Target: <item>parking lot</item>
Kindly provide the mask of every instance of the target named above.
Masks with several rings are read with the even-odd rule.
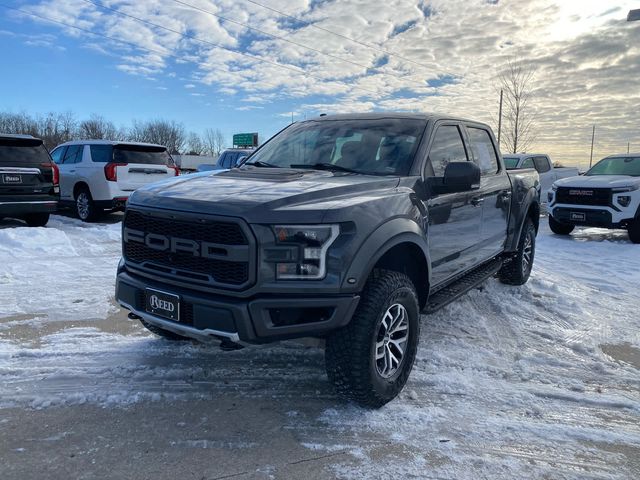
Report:
[[[523,287],[509,287],[492,280],[436,314],[423,317],[421,342],[414,370],[401,396],[378,411],[363,410],[335,396],[326,377],[322,349],[291,342],[222,353],[217,347],[188,342],[173,343],[155,337],[127,317],[113,300],[115,272],[120,253],[120,214],[112,214],[103,223],[87,224],[66,216],[53,216],[47,228],[29,229],[7,220],[0,222],[0,460],[3,479],[46,478],[296,478],[633,478],[640,476],[640,347],[637,287],[640,280],[640,256],[624,231],[582,229],[565,238],[552,235],[542,218],[532,280]]]

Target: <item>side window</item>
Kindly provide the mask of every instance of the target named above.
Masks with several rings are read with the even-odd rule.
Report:
[[[61,164],[62,162],[64,152],[67,147],[58,147],[51,152],[51,156],[55,164]]]
[[[67,147],[67,149],[63,157],[62,164],[68,164],[79,163],[82,159],[83,149],[84,151],[84,145],[72,145]]]
[[[458,127],[451,125],[438,126],[429,154],[429,158],[436,177],[440,177],[444,175],[445,167],[452,162],[459,162],[468,161],[462,138]]]
[[[479,167],[483,176],[496,174],[499,170],[499,165],[495,149],[491,137],[487,131],[480,128],[468,127],[469,138],[474,160]]]
[[[533,157],[529,157],[524,160],[520,168],[535,168]]]
[[[544,173],[550,170],[550,164],[549,160],[545,157],[534,157],[534,162],[536,170],[540,173]]]
[[[110,163],[113,159],[113,149],[112,145],[106,145],[94,144],[90,146],[91,158],[92,162],[103,163]]]
[[[218,160],[218,165],[223,168],[226,168],[226,163],[228,159],[228,153],[224,152],[226,153],[222,153]]]

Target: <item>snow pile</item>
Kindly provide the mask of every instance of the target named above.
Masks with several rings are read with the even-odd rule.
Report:
[[[121,224],[84,224],[78,220],[53,215],[47,227],[39,228],[20,227],[0,229],[0,319],[20,315],[40,316],[50,320],[70,320],[103,319],[114,310],[113,297],[115,274],[121,251],[120,239]]]

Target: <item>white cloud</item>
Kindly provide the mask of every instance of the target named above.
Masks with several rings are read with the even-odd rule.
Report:
[[[88,47],[119,55],[117,68],[128,74],[144,76],[175,76],[174,68],[191,70],[189,77],[195,83],[212,86],[221,95],[243,94],[240,100],[254,107],[286,98],[298,103],[298,112],[329,112],[385,109],[439,111],[490,121],[497,112],[496,75],[507,59],[516,56],[537,67],[535,106],[538,113],[538,138],[535,147],[568,162],[584,161],[589,149],[587,138],[593,123],[599,125],[596,149],[598,156],[626,147],[627,140],[637,138],[640,62],[640,22],[626,24],[626,12],[638,2],[619,0],[616,5],[598,0],[501,0],[495,4],[484,0],[388,0],[382,3],[363,0],[319,3],[306,0],[279,0],[268,3],[274,8],[305,19],[299,23],[253,4],[231,0],[186,0],[194,5],[285,39],[275,39],[174,2],[121,0],[104,2],[110,7],[200,40],[196,40],[123,17],[80,0],[44,0],[27,7],[32,12],[121,40],[124,45],[61,26],[63,33],[81,38]],[[427,88],[426,81],[454,74],[456,83]],[[291,44],[287,40],[325,52],[332,57]],[[329,99],[324,105],[308,98],[320,95]],[[228,51],[239,50],[249,57]],[[317,27],[339,33],[333,35]]]

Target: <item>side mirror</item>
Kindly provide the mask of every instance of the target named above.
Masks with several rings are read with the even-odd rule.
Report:
[[[248,156],[246,155],[242,155],[244,156],[241,156],[236,160],[234,165],[231,167],[234,168],[240,166],[240,165]]]
[[[481,173],[480,168],[474,163],[469,160],[464,162],[452,162],[447,165],[443,177],[432,177],[428,179],[428,185],[432,193],[436,195],[440,194],[462,192],[474,190],[479,188]]]

